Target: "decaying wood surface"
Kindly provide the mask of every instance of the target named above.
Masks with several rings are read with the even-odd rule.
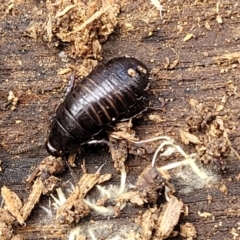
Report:
[[[139,59],[151,69],[150,99],[153,106],[159,106],[165,101],[164,110],[151,112],[135,123],[134,128],[138,137],[145,139],[159,135],[166,135],[173,138],[189,154],[196,151],[194,140],[190,140],[189,144],[182,138],[189,138],[188,131],[190,127],[186,120],[193,114],[189,109],[192,102],[202,103],[214,117],[219,117],[223,122],[225,130],[220,130],[226,133],[232,149],[239,152],[239,119],[240,103],[239,99],[240,75],[240,5],[236,0],[222,1],[218,0],[200,1],[181,0],[171,1],[160,1],[164,8],[162,20],[160,13],[150,1],[129,1],[121,2],[121,11],[117,18],[118,25],[102,46],[102,56],[104,62],[116,56],[130,55]],[[35,167],[48,155],[44,147],[50,120],[58,104],[64,97],[70,73],[63,75],[56,74],[61,70],[70,66],[70,70],[76,68],[82,63],[82,59],[73,57],[63,58],[62,53],[69,54],[71,43],[60,42],[56,39],[50,42],[40,31],[33,31],[34,26],[47,22],[48,14],[45,1],[20,1],[0,1],[0,124],[0,159],[1,163],[0,186],[6,186],[13,191],[25,202],[32,186],[24,181],[33,172]],[[182,214],[175,230],[181,233],[172,239],[183,239],[188,235],[181,229],[186,229],[187,223],[195,225],[197,239],[239,239],[240,193],[239,183],[240,179],[240,162],[233,150],[224,156],[214,157],[213,161],[206,162],[201,166],[212,179],[207,182],[201,179],[190,169],[186,167],[170,171],[171,177],[170,181],[175,187],[175,196],[188,206],[188,214]],[[134,232],[138,228],[134,220],[144,208],[136,207],[133,209],[127,208],[116,218],[103,217],[93,213],[77,225],[81,229],[81,233],[92,231],[97,239],[110,239],[119,234],[129,233]],[[74,226],[57,226],[43,208],[49,208],[49,196],[43,196],[26,222],[26,226],[16,226],[13,233],[22,235],[26,239],[67,239]],[[119,184],[119,174],[113,167],[107,147],[88,147],[81,156],[77,156],[76,164],[77,168],[58,174],[63,186],[67,186],[69,179],[75,186],[82,173],[80,166],[84,157],[89,174],[94,173],[103,163],[107,162],[100,172],[113,174],[112,184]],[[128,170],[128,181],[133,184],[141,172],[151,161],[151,157],[130,156],[126,163]],[[8,150],[13,151],[39,145],[26,153],[10,155]],[[157,161],[156,166],[166,165],[170,161],[177,161],[173,157]],[[110,229],[111,235],[105,235],[102,229]],[[198,137],[206,133],[190,131]],[[185,131],[185,135],[180,137],[180,130]],[[205,125],[212,121],[207,118]],[[92,197],[98,193],[93,190]]]

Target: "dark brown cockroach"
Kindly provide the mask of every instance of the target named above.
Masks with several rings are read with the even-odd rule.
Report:
[[[149,73],[147,67],[141,62],[134,58],[121,57],[115,58],[93,71],[86,77],[76,84],[66,96],[64,101],[60,104],[56,112],[56,116],[52,123],[50,133],[46,145],[46,149],[51,155],[60,156],[75,152],[79,149],[81,145],[88,143],[90,140],[95,139],[105,126],[109,125],[114,121],[132,117],[143,110],[144,93],[149,83]]]

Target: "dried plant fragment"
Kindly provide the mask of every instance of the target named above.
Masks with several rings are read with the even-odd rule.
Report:
[[[0,239],[2,240],[6,240],[11,239],[13,230],[12,228],[13,222],[14,224],[15,219],[6,209],[0,208]]]
[[[8,100],[8,101],[12,103],[13,106],[12,106],[11,110],[15,110],[16,109],[16,105],[17,105],[19,99],[14,95],[13,91],[9,91]]]
[[[179,220],[181,211],[183,207],[183,203],[173,196],[172,195],[169,201],[162,206],[164,207],[158,208],[156,207],[147,209],[143,214],[143,215],[137,218],[136,221],[141,227],[142,231],[141,230],[141,235],[142,239],[151,240],[151,239],[158,240],[165,239],[171,236],[172,236],[174,227],[176,226]]]
[[[105,175],[100,175],[100,176],[98,180],[98,184],[100,184],[107,181],[111,179],[112,175],[110,174],[103,174]]]
[[[15,220],[15,219],[6,209],[0,208],[0,221],[3,222],[7,223],[8,224],[12,224]]]
[[[217,15],[216,20],[219,24],[222,24],[223,22],[222,17],[219,15]]]
[[[166,63],[164,63],[164,68],[166,69],[170,69],[171,70],[175,68],[178,64],[179,62],[179,58],[175,59],[171,62],[170,63],[170,59],[168,57],[164,58],[166,59]]]
[[[78,0],[76,1],[62,1],[61,4],[56,1],[48,1],[46,2],[49,13],[49,17],[46,25],[48,40],[52,41],[54,35],[63,42],[73,43],[71,53],[74,57],[78,57],[101,59],[101,43],[107,40],[108,35],[112,33],[117,23],[116,17],[120,10],[120,6],[116,4],[116,1],[112,0],[101,1],[93,0],[86,2]]]
[[[24,240],[25,239],[23,235],[18,234],[14,236],[10,239],[13,240]]]
[[[54,176],[51,176],[46,179],[42,179],[42,181],[44,188],[43,186],[43,190],[42,194],[45,195],[52,193],[58,186],[59,188],[60,183],[60,179]]]
[[[46,179],[52,175],[52,174],[56,174],[60,173],[65,169],[65,165],[61,157],[56,158],[52,156],[49,156],[45,158],[44,159],[38,166],[35,170],[28,178],[26,181],[29,183],[31,183],[35,178],[40,176],[42,179]]]
[[[233,52],[220,55],[221,56],[213,57],[213,60],[218,62],[219,63],[225,63],[227,61],[230,63],[228,64],[235,63],[239,63],[240,61],[240,53],[238,50],[237,52]]]
[[[87,59],[85,58],[82,63],[83,64],[78,65],[76,69],[77,73],[78,76],[83,77],[87,76],[98,64],[98,61],[96,60],[91,59]]]
[[[152,167],[151,165],[148,165],[138,177],[136,184],[137,187],[140,195],[143,200],[148,203],[155,203],[161,193],[160,192],[164,186],[165,185],[165,181],[162,177],[160,173],[157,169],[156,167]]]
[[[115,216],[118,216],[121,210],[126,204],[128,202],[130,202],[139,206],[141,206],[145,203],[141,197],[139,193],[139,191],[130,191],[128,192],[123,193],[117,198],[117,202],[115,206]]]
[[[186,143],[189,142],[196,144],[195,148],[197,153],[198,158],[205,164],[211,164],[213,168],[218,171],[224,171],[226,164],[226,155],[227,157],[232,151],[239,160],[240,157],[236,150],[232,148],[231,143],[228,136],[229,129],[225,128],[223,120],[225,118],[219,116],[217,111],[219,107],[218,105],[215,111],[211,108],[207,106],[203,103],[200,103],[192,98],[190,101],[190,108],[189,115],[185,120],[189,127],[189,133],[181,132],[182,141]],[[226,102],[225,96],[222,100],[222,104]],[[193,137],[197,135],[197,138]]]
[[[0,220],[0,239],[3,240],[9,240],[13,238],[11,238],[12,236],[12,227],[11,223],[10,225]]]
[[[161,0],[151,0],[151,2],[159,12],[160,14],[160,18],[163,19],[162,13],[164,10],[163,6],[161,4]]]
[[[207,212],[202,212],[198,211],[198,215],[201,217],[206,218],[213,216],[211,213]]]
[[[184,37],[183,41],[186,42],[190,40],[190,39],[194,37],[195,36],[191,33],[189,33]]]
[[[109,133],[110,150],[113,162],[114,162],[114,168],[115,168],[121,172],[121,181],[119,193],[123,193],[125,188],[126,182],[127,173],[126,170],[124,163],[126,160],[128,156],[128,141],[134,141],[138,140],[135,136],[135,131],[130,128],[132,128],[132,124],[131,119],[129,122],[125,122],[116,124],[114,131]]]
[[[164,119],[160,116],[156,114],[151,114],[148,116],[149,120],[150,120],[157,123],[166,122],[166,119]]]
[[[212,112],[212,110],[204,104],[203,103],[199,103],[198,101],[194,99],[190,99],[189,104],[190,104],[190,108],[188,116],[185,120],[186,123],[188,124],[190,132],[197,131],[202,131],[206,129],[207,125],[208,124],[212,122],[216,117],[216,113]]]
[[[154,231],[156,226],[156,222],[159,217],[160,213],[160,209],[156,208],[150,208],[145,211],[142,216],[141,216],[136,219],[137,223],[141,226],[141,235],[142,239],[147,240],[151,240],[153,236],[153,231]]]
[[[42,181],[39,177],[34,183],[33,187],[32,185],[32,190],[28,198],[27,202],[26,202],[21,210],[22,215],[24,220],[26,220],[31,213],[32,210],[39,201],[40,198],[44,188]]]
[[[183,143],[187,145],[188,144],[191,142],[192,143],[196,144],[200,144],[201,142],[198,137],[193,134],[192,134],[187,131],[185,131],[181,129],[180,132],[180,136]]]
[[[81,178],[71,194],[64,204],[62,205],[58,208],[56,217],[57,221],[61,224],[71,224],[72,222],[76,222],[76,223],[80,221],[80,219],[86,216],[90,213],[90,210],[87,204],[83,200],[87,193],[98,183],[99,179],[102,183],[103,179],[109,179],[109,174],[106,178],[101,176],[99,172],[97,172],[93,174],[84,174]]]
[[[135,136],[135,132],[132,128],[132,122],[131,120],[127,122],[123,122],[117,123],[115,127],[114,126],[114,131],[110,132],[109,137],[116,139],[122,139],[130,141],[137,141],[140,139]]]
[[[78,235],[76,239],[77,240],[87,240],[86,236],[82,235]]]
[[[227,186],[223,183],[220,187],[219,189],[223,194],[227,195],[228,194],[228,190]]]
[[[70,199],[73,201],[68,201],[68,200],[58,209],[56,217],[57,222],[61,224],[70,224],[74,222],[76,223],[80,221],[80,219],[84,218],[86,216],[90,213],[90,210],[88,206],[84,201],[83,199],[73,199],[75,200]]]
[[[188,223],[182,224],[180,226],[180,235],[188,240],[191,240],[197,237],[197,234],[195,226],[191,223],[186,222]]]
[[[128,156],[128,152],[127,141],[125,140],[120,140],[110,137],[109,140],[111,144],[112,147],[110,147],[111,156],[114,163],[114,168],[121,171],[121,170],[124,166],[124,162],[125,162]]]
[[[172,196],[171,197],[169,201],[170,202],[165,203],[161,212],[161,214],[157,220],[156,223],[156,231],[154,234],[153,240],[154,239],[165,239],[169,237],[173,231],[174,228],[178,222],[180,217],[181,211],[183,207],[183,202],[177,199],[176,197]]]
[[[20,199],[17,194],[12,191],[5,186],[4,185],[1,189],[1,193],[5,203],[7,210],[16,218],[18,222],[22,225],[24,224],[24,219],[21,214],[20,211],[20,210],[22,207],[22,203]]]

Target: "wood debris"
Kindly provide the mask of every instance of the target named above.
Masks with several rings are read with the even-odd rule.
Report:
[[[157,169],[156,167],[153,167],[150,165],[146,167],[138,177],[136,184],[137,187],[140,195],[143,200],[148,203],[156,203],[161,191],[165,185],[165,181],[162,177],[160,173]]]
[[[171,234],[177,235],[173,233],[174,226],[175,227],[179,220],[180,215],[183,207],[183,203],[175,197],[171,196],[170,200],[161,207],[159,208],[156,207],[147,209],[143,214],[143,215],[136,219],[136,220],[141,227],[142,231],[141,235],[143,239],[149,240],[152,239],[159,239],[159,240],[168,238],[169,237],[173,235]]]
[[[24,205],[21,210],[22,218],[23,216],[24,221],[28,218],[32,211],[32,210],[39,201],[43,191],[44,187],[44,186],[40,178],[38,178],[34,183],[33,187],[32,185],[32,190],[28,198],[26,203]]]
[[[109,140],[111,144],[110,146],[110,150],[113,162],[114,162],[114,167],[119,170],[124,164],[128,156],[128,154],[131,154],[137,156],[141,156],[141,158],[147,158],[147,153],[152,153],[156,150],[157,144],[153,143],[154,139],[149,141],[148,140],[139,142],[139,138],[135,136],[135,132],[132,128],[132,124],[131,120],[128,122],[123,122],[116,124],[116,126],[113,131],[109,132]]]
[[[109,137],[116,139],[122,139],[130,141],[137,141],[140,139],[135,136],[135,132],[132,128],[133,125],[131,119],[127,122],[121,122],[116,124],[114,127],[113,131],[109,132]]]
[[[141,237],[146,240],[151,240],[153,236],[153,231],[154,231],[156,226],[156,222],[159,217],[160,213],[160,209],[159,209],[156,207],[152,208],[150,208],[145,211],[142,216],[141,216],[137,219],[136,220],[141,227]]]
[[[125,167],[124,163],[126,160],[128,156],[128,152],[127,141],[125,140],[121,140],[114,138],[110,137],[109,140],[113,147],[110,147],[110,151],[112,159],[114,163],[114,168],[121,171],[121,169]]]
[[[183,41],[186,42],[190,40],[190,39],[194,37],[195,36],[191,33],[189,33],[184,37]]]
[[[11,102],[12,104],[11,110],[15,110],[16,108],[16,106],[19,100],[18,97],[15,96],[12,90],[10,90],[9,93],[7,100],[8,98],[8,102]]]
[[[24,240],[25,239],[23,235],[17,234],[18,235],[14,235],[11,239],[12,240]]]
[[[123,193],[117,198],[117,202],[115,208],[115,215],[118,215],[123,207],[127,202],[130,202],[139,206],[141,206],[145,203],[154,203],[154,205],[161,194],[161,191],[165,185],[165,181],[162,177],[160,173],[156,168],[149,165],[142,172],[138,177],[138,178],[135,185],[136,185],[137,191],[128,191]]]
[[[166,122],[166,119],[164,119],[159,115],[155,114],[151,114],[148,116],[149,120],[150,120],[157,123]]]
[[[235,52],[227,53],[214,57],[213,56],[213,60],[219,63],[220,64],[224,64],[222,63],[228,62],[230,64],[236,63],[240,63],[240,51]]]
[[[27,219],[35,206],[39,201],[44,189],[44,186],[41,179],[39,177],[32,186],[32,190],[26,202],[23,204],[18,195],[9,189],[5,186],[4,185],[1,189],[1,194],[4,200],[6,208],[16,219],[21,225],[24,225]]]
[[[174,228],[178,222],[180,217],[181,211],[183,207],[183,202],[177,199],[176,197],[172,196],[171,197],[169,201],[170,202],[165,203],[161,212],[161,214],[158,219],[157,222],[157,228],[153,239],[164,239],[170,236],[173,231]]]
[[[139,191],[127,191],[129,192],[122,193],[116,200],[116,204],[114,209],[115,213],[115,216],[117,216],[119,215],[121,210],[123,209],[127,202],[130,202],[136,205],[141,206],[145,203],[143,199],[141,197],[139,193]]]
[[[192,143],[196,144],[200,144],[201,142],[198,137],[193,134],[188,132],[189,131],[185,131],[181,129],[180,130],[180,136],[183,143],[186,144]]]
[[[23,205],[21,200],[20,199],[17,194],[12,191],[5,186],[4,185],[1,189],[1,194],[4,200],[5,204],[5,205],[7,209],[17,220],[21,225],[24,225],[24,219],[20,211]]]
[[[192,98],[190,101],[190,110],[188,116],[185,120],[188,126],[188,129],[180,129],[180,136],[183,143],[187,144],[191,143],[195,144],[195,148],[199,159],[206,164],[210,164],[215,170],[219,171],[224,171],[226,163],[225,160],[228,155],[232,152],[240,159],[240,157],[236,151],[232,148],[231,143],[228,138],[228,130],[224,125],[223,117],[217,116],[218,112],[211,109],[203,103],[200,103]]]
[[[60,179],[54,176],[51,176],[45,179],[41,179],[43,186],[42,194],[45,195],[47,195],[51,193],[60,185],[61,181]]]
[[[182,224],[180,226],[180,233],[179,233],[180,235],[188,240],[191,240],[197,237],[197,234],[195,226],[191,223],[186,222],[188,223]]]
[[[200,217],[207,218],[212,216],[212,214],[208,212],[202,212],[198,211],[198,214]]]
[[[40,177],[44,180],[51,176],[51,175],[60,173],[64,171],[65,170],[65,166],[64,162],[61,157],[56,158],[52,156],[47,156],[49,157],[44,158],[32,174],[28,177],[26,181],[29,183],[31,183],[36,177]]]
[[[161,20],[162,18],[163,20],[163,16],[162,13],[164,10],[163,6],[161,4],[161,0],[151,0],[151,2],[159,12]]]
[[[0,239],[5,240],[11,239],[13,230],[12,228],[13,222],[14,224],[15,219],[6,209],[0,208]]]
[[[33,185],[29,196],[26,202],[23,204],[18,195],[9,189],[5,185],[1,189],[1,193],[5,203],[7,209],[16,219],[21,225],[25,225],[25,220],[27,220],[36,204],[38,203],[42,194],[47,194],[53,191],[59,183],[59,179],[50,174],[62,172],[63,168],[63,163],[60,158],[57,159],[53,157],[46,157],[40,164],[37,168],[31,175],[28,179],[28,182],[32,182],[36,176],[38,176]]]
[[[74,222],[76,223],[80,221],[83,217],[87,216],[90,212],[88,205],[84,202],[84,198],[91,189],[97,184],[98,184],[98,181],[103,182],[103,179],[109,180],[109,175],[107,174],[107,178],[103,177],[99,172],[97,172],[93,174],[86,174],[86,173],[82,176],[72,192],[64,204],[60,206],[57,210],[56,219],[58,223],[63,224],[70,224]]]
[[[223,194],[227,195],[228,194],[228,190],[227,186],[223,183],[220,187],[219,189]]]
[[[47,1],[46,3],[49,14],[46,26],[48,40],[51,42],[56,37],[63,42],[74,43],[71,47],[71,56],[78,57],[101,59],[101,43],[107,40],[108,35],[112,33],[117,23],[116,15],[119,13],[120,7],[115,0],[108,0],[100,2],[96,0],[91,0],[86,3],[82,1],[75,1],[73,5],[70,1],[61,0],[60,2]]]

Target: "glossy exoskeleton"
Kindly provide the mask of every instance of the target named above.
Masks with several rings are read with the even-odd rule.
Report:
[[[60,104],[56,112],[56,116],[52,123],[50,133],[46,145],[47,150],[51,155],[58,156],[62,156],[66,154],[75,152],[79,149],[81,145],[85,144],[96,137],[102,130],[106,126],[117,120],[131,117],[136,114],[143,101],[144,92],[148,86],[149,82],[149,73],[147,67],[141,62],[135,58],[119,57],[111,60],[105,64],[92,71],[89,75],[76,84],[66,96],[64,101]]]

